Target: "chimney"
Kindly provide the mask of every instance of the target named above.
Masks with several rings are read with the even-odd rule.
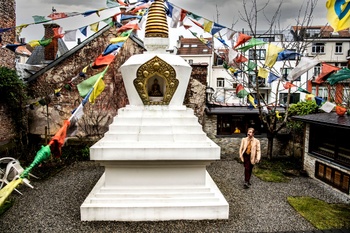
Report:
[[[44,24],[44,30],[45,28],[44,35],[44,39],[47,39],[52,38],[52,42],[46,46],[44,48],[44,59],[47,60],[55,60],[58,50],[58,40],[57,38],[53,38],[54,34],[53,28],[59,28],[60,26],[56,24],[52,23],[54,24]]]

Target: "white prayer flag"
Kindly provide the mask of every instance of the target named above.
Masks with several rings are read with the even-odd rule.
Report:
[[[326,102],[322,105],[320,109],[328,113],[330,113],[336,105],[337,104],[334,104],[330,102],[326,101],[328,102]]]
[[[293,81],[306,72],[312,68],[320,62],[318,59],[314,58],[313,59],[306,57],[302,57],[298,65],[288,74],[287,79],[288,80],[293,80]]]
[[[67,41],[76,41],[76,31],[78,30],[67,30],[69,31],[65,31],[64,40]]]

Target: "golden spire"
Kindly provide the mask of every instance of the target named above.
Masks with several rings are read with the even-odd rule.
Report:
[[[168,27],[165,8],[164,4],[164,0],[155,0],[150,7],[149,10],[147,18],[146,26],[145,31],[145,37],[155,37],[168,38]]]

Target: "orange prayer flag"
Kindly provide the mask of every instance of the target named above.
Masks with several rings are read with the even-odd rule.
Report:
[[[103,56],[102,54],[97,57],[91,67],[94,69],[100,68],[104,66],[109,65],[114,59],[115,57],[116,56],[111,53],[112,54],[110,54]]]
[[[324,62],[322,62],[322,69],[320,74],[316,77],[315,82],[319,84],[323,83],[326,79],[327,76],[333,72],[336,71],[340,70],[341,68],[331,65],[328,64]]]
[[[289,82],[287,82],[283,84],[284,88],[287,89],[294,87],[295,87],[295,85]]]
[[[237,63],[241,63],[246,62],[249,60],[241,54],[234,59],[234,61]]]
[[[235,46],[233,47],[235,48],[244,43],[250,40],[252,37],[248,35],[241,33],[240,33]]]
[[[52,154],[56,157],[60,157],[61,155],[61,148],[63,145],[65,141],[67,130],[70,124],[70,121],[65,119],[64,124],[61,128],[55,135],[51,140],[49,143]]]

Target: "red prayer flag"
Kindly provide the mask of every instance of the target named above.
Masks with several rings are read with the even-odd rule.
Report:
[[[295,85],[289,82],[287,82],[283,84],[284,88],[287,89],[292,88],[290,87],[295,87]]]
[[[249,60],[241,54],[234,59],[234,61],[237,63],[241,63],[246,62]]]
[[[103,56],[102,54],[98,56],[95,60],[91,67],[94,69],[95,69],[108,65],[114,60],[115,56],[116,55],[110,54]]]
[[[62,28],[60,27],[56,28],[53,28],[54,36],[54,38],[61,38],[65,35],[62,33]]]
[[[52,19],[53,20],[64,18],[68,17],[67,16],[67,14],[62,12],[60,13],[53,13],[47,16],[48,17]]]
[[[240,33],[235,46],[233,47],[235,48],[244,43],[250,40],[252,37],[248,35],[241,33]]]
[[[322,70],[320,74],[316,77],[315,82],[319,84],[324,83],[327,78],[327,76],[335,71],[337,71],[341,69],[341,68],[331,65],[328,64],[324,62],[322,64]]]
[[[336,114],[340,116],[346,115],[345,114],[347,111],[347,109],[343,107],[340,106],[336,106]]]
[[[56,157],[60,157],[61,155],[61,148],[64,144],[66,136],[67,130],[70,124],[70,121],[65,119],[64,124],[51,140],[49,143],[52,154]]]
[[[139,26],[137,25],[139,24],[134,21],[132,21],[124,25],[117,30],[117,33],[123,32],[129,30],[129,29],[140,30]]]
[[[203,25],[196,21],[196,20],[189,18],[192,22],[201,28],[204,29]]]

